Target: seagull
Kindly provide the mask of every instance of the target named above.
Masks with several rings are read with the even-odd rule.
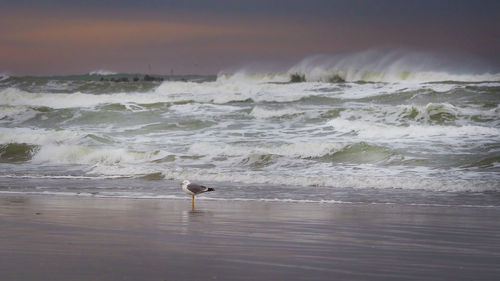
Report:
[[[184,180],[184,181],[180,183],[184,192],[192,196],[192,209],[194,209],[194,203],[195,195],[211,191],[214,191],[214,188],[209,188],[205,186],[197,184],[192,183],[191,184],[189,180]]]

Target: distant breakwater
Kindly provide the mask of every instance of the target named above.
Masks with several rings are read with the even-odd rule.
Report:
[[[134,77],[130,79],[127,77],[113,77],[109,79],[106,78],[102,76],[100,77],[99,81],[121,82],[137,82],[141,81],[152,82],[156,81],[161,82],[165,80],[163,77],[159,77],[147,75],[143,75],[142,79],[137,76]]]

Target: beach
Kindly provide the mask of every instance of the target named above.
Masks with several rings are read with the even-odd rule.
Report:
[[[500,40],[499,1],[371,1],[150,1],[49,1],[8,1],[0,1],[0,281],[146,280],[191,281],[217,280],[310,281],[500,280]]]
[[[498,264],[500,260],[500,211],[499,207],[427,206],[396,204],[339,204],[268,202],[253,200],[197,200],[194,212],[188,199],[141,199],[0,194],[0,270],[3,280],[493,280],[500,275]]]
[[[500,112],[499,101],[500,73],[483,70],[458,71],[455,67],[435,66],[439,58],[432,54],[372,50],[334,55],[311,55],[284,70],[268,71],[243,69],[209,75],[164,75],[100,71],[71,75],[39,76],[4,76],[0,81],[0,280],[370,280],[493,280],[500,275]],[[191,210],[191,198],[178,186],[184,179],[216,190],[197,197],[195,211]]]

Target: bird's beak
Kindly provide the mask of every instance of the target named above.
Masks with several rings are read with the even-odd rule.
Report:
[[[181,181],[180,185],[182,186],[183,184]]]

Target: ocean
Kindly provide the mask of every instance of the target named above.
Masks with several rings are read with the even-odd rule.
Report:
[[[447,69],[403,59],[375,58],[376,63],[364,64],[347,59],[327,59],[318,55],[304,60],[286,71],[264,72],[243,70],[213,75],[151,75],[164,81],[144,81],[142,74],[119,74],[102,70],[81,75],[38,77],[0,76],[0,193],[141,198],[186,198],[178,184],[184,179],[214,187],[216,191],[199,196],[203,200],[251,200],[333,204],[344,203],[403,204],[486,207],[500,207],[500,73]],[[125,76],[130,82],[110,81]]]

